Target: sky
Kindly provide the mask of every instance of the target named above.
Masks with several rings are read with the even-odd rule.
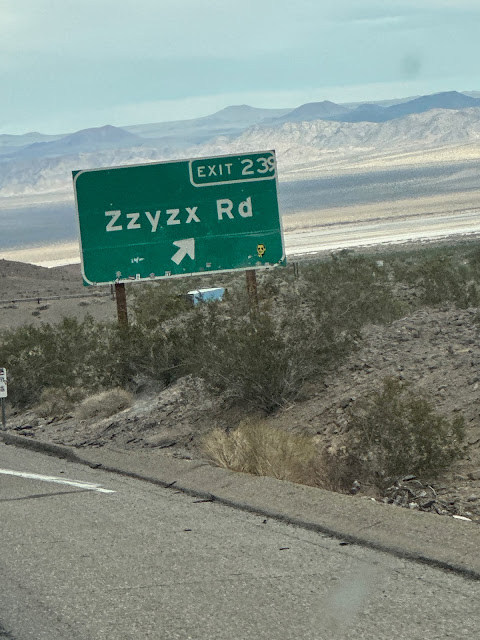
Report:
[[[0,133],[21,134],[32,131],[47,133],[65,133],[108,124],[119,126],[193,118],[207,115],[235,103],[267,108],[293,108],[307,102],[330,100],[337,102],[370,101],[447,91],[480,91],[480,0],[65,0],[0,0]]]

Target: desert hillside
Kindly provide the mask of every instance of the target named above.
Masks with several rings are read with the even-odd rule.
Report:
[[[78,447],[107,447],[119,450],[158,447],[173,456],[207,459],[214,463],[353,493],[411,508],[480,521],[480,359],[479,340],[480,276],[476,243],[464,244],[401,248],[364,255],[353,252],[298,263],[295,267],[259,275],[260,317],[250,316],[245,301],[244,278],[231,273],[225,283],[228,295],[224,303],[192,309],[185,305],[178,282],[133,286],[128,296],[132,323],[127,343],[115,329],[115,304],[108,296],[1,304],[0,363],[11,372],[12,405],[9,409],[8,427],[17,434]],[[365,459],[353,448],[363,412],[372,410],[387,392],[394,394],[384,410],[402,407],[411,422],[418,444],[399,443],[389,455],[398,458],[395,474],[383,485],[382,466],[388,460],[372,452]],[[1,261],[0,272],[3,299],[17,297],[82,294],[77,265],[50,270]],[[237,448],[249,443],[253,433],[264,434],[255,447],[271,442],[262,467],[244,466],[249,458]],[[411,466],[419,451],[437,451],[429,467]],[[275,448],[279,436],[290,455],[282,458]],[[124,386],[107,400],[96,392]],[[397,434],[398,413],[388,418]],[[400,459],[402,450],[410,451],[406,459]],[[294,462],[301,451],[305,459]]]

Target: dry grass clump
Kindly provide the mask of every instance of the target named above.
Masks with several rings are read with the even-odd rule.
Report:
[[[52,418],[55,420],[63,419],[72,415],[75,407],[78,403],[84,399],[85,395],[82,389],[71,387],[57,388],[59,387],[50,387],[42,390],[40,397],[40,402],[36,408],[36,412],[40,417],[47,418]]]
[[[267,476],[313,486],[322,485],[321,477],[320,458],[314,441],[312,437],[292,433],[273,427],[265,421],[253,421],[243,423],[228,433],[218,428],[210,432],[203,441],[203,450],[207,457],[217,465],[229,469],[261,476]]]
[[[105,418],[115,414],[131,406],[133,402],[133,395],[121,388],[115,388],[91,396],[84,399],[76,409],[75,415],[78,419],[83,420],[93,418]]]
[[[464,423],[461,415],[450,420],[435,412],[433,405],[423,393],[413,391],[409,384],[392,378],[386,378],[382,389],[371,394],[359,403],[355,413],[350,416],[348,434],[338,446],[323,446],[313,437],[289,432],[276,427],[266,420],[244,422],[229,432],[215,428],[204,439],[202,448],[207,457],[218,466],[260,476],[267,476],[336,491],[350,491],[355,480],[382,491],[397,478],[411,473],[424,479],[435,478],[463,455]]]

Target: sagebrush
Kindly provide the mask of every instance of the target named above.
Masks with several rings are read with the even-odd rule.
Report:
[[[463,442],[465,435],[465,425],[461,415],[450,419],[436,412],[432,403],[424,393],[413,390],[409,384],[394,378],[386,378],[382,388],[358,403],[349,421],[347,449],[351,464],[360,480],[372,483],[381,489],[401,476],[412,474],[427,479],[436,477],[464,454]]]
[[[130,327],[121,329],[114,323],[99,323],[88,317],[81,321],[66,317],[56,325],[24,326],[0,335],[0,361],[9,371],[9,398],[14,405],[24,407],[38,403],[44,389],[83,388],[88,394],[117,386],[134,389],[138,379],[154,379],[167,385],[187,374],[202,377],[211,391],[253,410],[260,409],[268,413],[303,396],[306,382],[320,380],[325,374],[333,372],[362,339],[362,328],[369,323],[388,323],[422,304],[452,303],[463,307],[480,303],[480,253],[475,246],[390,253],[375,257],[342,252],[325,259],[300,263],[298,270],[288,267],[258,274],[259,308],[256,314],[250,310],[243,274],[222,274],[222,281],[213,281],[213,274],[184,281],[175,280],[131,287],[129,294],[131,317]],[[186,290],[204,285],[221,285],[227,288],[224,302],[192,306],[185,299]]]

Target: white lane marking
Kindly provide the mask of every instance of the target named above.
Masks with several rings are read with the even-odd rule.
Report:
[[[49,476],[32,473],[22,472],[6,469],[0,469],[0,474],[7,475],[55,483],[60,484],[67,485],[103,493],[115,493],[115,491],[102,488],[100,485],[92,483],[76,481],[53,476]]]

